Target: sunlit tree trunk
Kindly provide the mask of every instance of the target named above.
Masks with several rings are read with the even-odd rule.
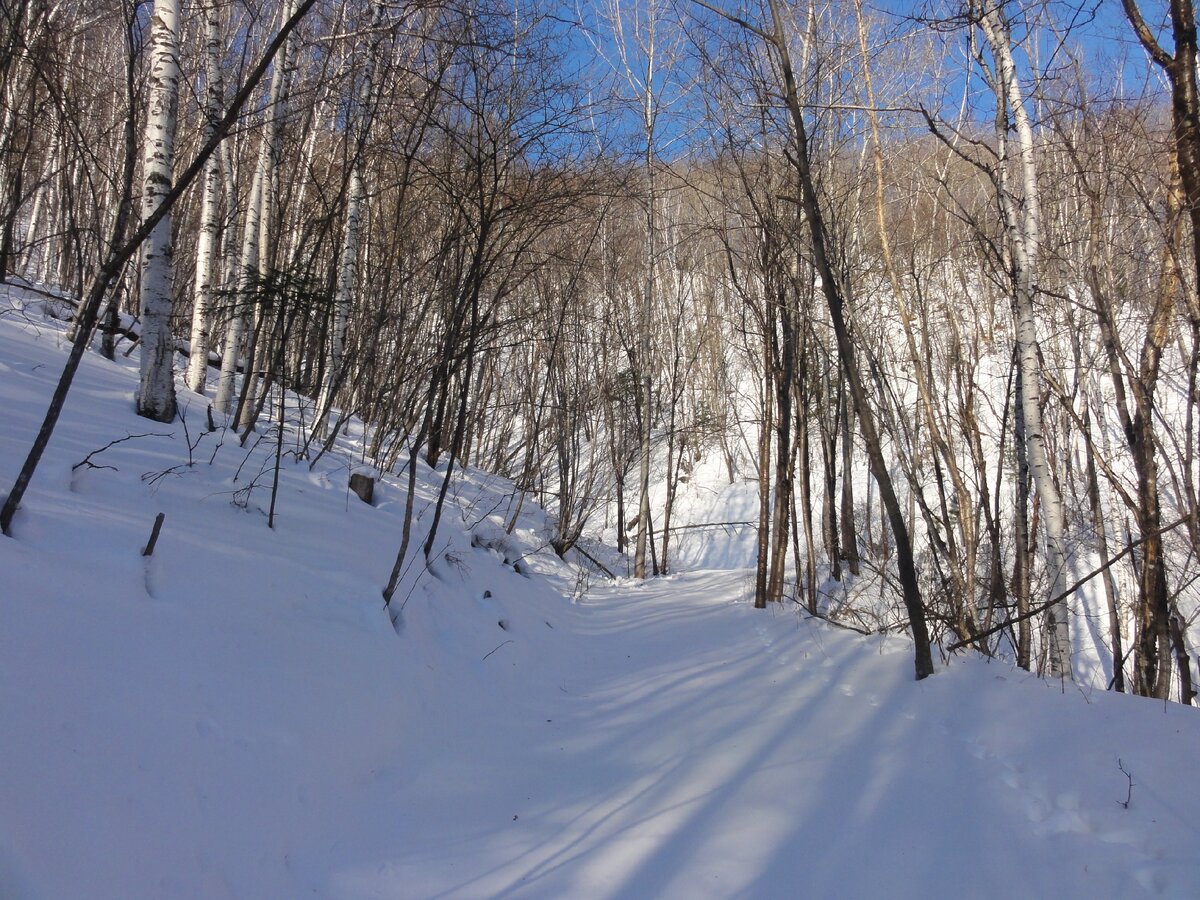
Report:
[[[1020,369],[1019,398],[1025,431],[1025,442],[1031,479],[1040,499],[1044,528],[1047,572],[1049,576],[1048,599],[1063,596],[1068,585],[1063,503],[1051,470],[1046,445],[1040,397],[1042,378],[1034,303],[1041,242],[1041,221],[1033,131],[1014,63],[1010,31],[999,4],[972,0],[972,7],[993,57],[995,71],[991,75],[998,106],[997,130],[1000,143],[999,196],[1015,278],[1014,296],[1017,363]],[[1065,596],[1047,609],[1049,640],[1049,670],[1052,676],[1071,679],[1071,650],[1067,602]],[[1017,144],[1017,164],[1021,185],[1020,197],[1010,190],[1008,168],[1009,123],[1003,111],[1010,113]]]
[[[242,247],[239,261],[233,309],[226,334],[219,379],[213,406],[217,412],[228,415],[232,412],[236,373],[246,322],[246,308],[257,283],[258,257],[258,223],[261,205],[262,179],[265,166],[259,165],[254,175],[246,208]]]
[[[257,395],[265,372],[263,364],[269,369],[272,356],[271,336],[278,331],[268,318],[274,313],[265,302],[263,287],[269,281],[275,262],[275,222],[280,183],[280,169],[284,123],[288,115],[288,92],[295,61],[295,41],[289,41],[281,48],[270,86],[268,117],[258,161],[260,191],[257,218],[257,271],[250,274],[254,284],[254,298],[246,354],[246,367],[237,411],[238,427],[251,432],[262,406]],[[294,14],[296,0],[286,0],[282,12],[285,20]],[[265,337],[269,346],[260,348],[259,343]],[[247,228],[247,240],[254,239]]]
[[[159,220],[144,245],[141,263],[141,342],[140,377],[136,400],[137,414],[159,421],[172,421],[176,413],[173,365],[174,343],[170,327],[172,307],[172,256],[171,217],[169,212]],[[150,53],[150,92],[143,152],[143,216],[147,218],[154,214],[172,185],[179,77],[179,0],[156,0],[151,20]]]
[[[287,81],[291,66],[291,43],[289,39],[280,48],[271,78],[266,126],[261,142],[250,194],[247,202],[234,308],[226,336],[214,409],[226,415],[231,415],[237,365],[250,313],[255,315],[254,326],[262,325],[256,320],[262,311],[257,298],[264,271],[269,262],[263,258],[263,252],[269,243],[269,228],[264,228],[264,218],[269,219],[274,207],[273,191],[277,188],[274,173],[279,161]],[[246,353],[242,404],[243,416],[251,414],[254,408],[253,367],[254,346],[249,346]],[[289,0],[283,12],[285,22],[294,17],[295,0]]]
[[[221,164],[219,155],[214,153],[206,164],[203,179],[203,193],[196,253],[196,267],[189,361],[186,380],[188,388],[198,393],[205,393],[214,283],[219,267],[217,256],[220,231],[219,213],[221,188]],[[221,38],[220,18],[215,0],[203,0],[203,14],[205,26],[205,98],[203,140],[211,138],[223,104],[223,92],[220,72]]]
[[[1137,410],[1127,434],[1138,465],[1139,527],[1143,536],[1143,564],[1140,573],[1138,623],[1134,679],[1135,692],[1164,699],[1169,696],[1171,684],[1170,641],[1176,642],[1176,656],[1180,664],[1180,701],[1190,703],[1192,699],[1190,671],[1182,668],[1188,657],[1181,626],[1173,630],[1164,562],[1154,436],[1154,388],[1172,314],[1170,294],[1162,288],[1144,341],[1135,394]],[[1171,89],[1175,165],[1192,234],[1192,262],[1196,276],[1200,278],[1200,94],[1197,83],[1198,40],[1195,10],[1192,0],[1173,0],[1169,5],[1174,54],[1167,54],[1143,19],[1136,0],[1122,0],[1126,15],[1147,52],[1167,76]],[[1200,342],[1200,303],[1195,282],[1185,294],[1193,341]],[[1189,364],[1189,426],[1191,422],[1199,356],[1194,348]]]
[[[371,122],[370,107],[379,54],[381,36],[372,35],[366,70],[353,103],[348,138],[355,144],[351,149],[351,169],[347,191],[346,218],[334,300],[334,319],[331,332],[329,354],[324,370],[318,406],[318,418],[313,428],[318,435],[323,435],[335,390],[343,372],[347,329],[353,305],[365,193],[362,155]],[[383,3],[375,3],[372,19],[372,31],[376,31],[383,25],[384,11]]]

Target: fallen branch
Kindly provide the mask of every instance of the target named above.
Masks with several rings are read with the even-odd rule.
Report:
[[[716,528],[756,527],[757,523],[746,521],[732,521],[728,522],[709,522],[681,525],[673,525],[668,529],[673,532],[687,530],[696,530]]]
[[[98,469],[102,468],[116,470],[115,466],[99,466],[91,462],[93,457],[120,443],[133,439],[148,437],[173,437],[172,433],[146,433],[142,434],[130,434],[125,437],[113,440],[104,446],[91,452],[82,460],[76,463],[72,467],[73,472],[84,466]]]
[[[870,630],[868,628],[845,622],[839,621],[831,618],[827,615],[819,613],[813,613],[801,604],[802,608],[801,612],[803,617],[810,619],[815,619],[823,622],[831,626],[857,633],[864,636],[871,636],[877,633],[884,633]],[[793,600],[796,604],[801,601]]]
[[[607,567],[584,549],[580,544],[576,543],[572,548],[595,566],[605,575],[611,580],[616,580],[615,574]]]
[[[491,651],[484,656],[480,661],[484,661],[493,654],[507,644],[515,643],[512,639],[510,639],[503,642]]]

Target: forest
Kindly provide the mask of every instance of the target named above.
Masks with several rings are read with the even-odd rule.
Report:
[[[864,633],[910,634],[916,679],[933,674],[937,654],[978,653],[1069,683],[1083,654],[1096,662],[1103,688],[1192,705],[1196,695],[1200,560],[1200,126],[1196,18],[1191,0],[929,0],[914,5],[860,0],[481,0],[4,0],[0,15],[0,281],[59,301],[71,347],[23,465],[6,490],[0,525],[11,536],[33,501],[26,494],[86,355],[137,359],[136,410],[148,424],[176,422],[183,409],[240,443],[293,441],[288,464],[311,463],[360,423],[360,462],[407,484],[405,515],[377,588],[389,605],[414,561],[433,557],[448,493],[470,468],[511,479],[504,521],[511,533],[526,503],[548,510],[553,552],[603,568],[596,542],[612,542],[635,580],[672,575],[688,529],[738,525],[753,533],[753,606],[789,605]],[[675,505],[705,461],[726,483],[751,483],[756,501],[748,523],[681,521]],[[441,479],[427,514],[418,515],[418,471]]]

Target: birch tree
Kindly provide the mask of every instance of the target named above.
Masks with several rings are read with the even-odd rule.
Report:
[[[169,190],[165,192],[156,208],[128,238],[124,238],[126,224],[120,214],[124,204],[118,204],[118,214],[107,239],[103,259],[80,303],[71,348],[47,408],[46,413],[20,471],[0,510],[0,528],[6,536],[11,536],[13,520],[56,427],[102,305],[114,281],[125,266],[140,250],[149,235],[200,173],[210,155],[214,153],[238,117],[245,103],[258,86],[280,47],[315,4],[317,0],[301,0],[269,44],[234,96],[209,141],[203,145]],[[127,157],[133,153],[136,141],[130,126],[125,143]]]
[[[347,192],[345,225],[334,299],[334,315],[328,359],[324,371],[317,406],[318,416],[313,432],[323,436],[336,389],[343,375],[346,335],[353,305],[365,195],[364,147],[369,135],[372,118],[371,106],[380,54],[386,13],[382,2],[374,2],[365,70],[351,103],[346,137],[351,144],[350,174]]]
[[[915,648],[915,674],[918,681],[934,673],[926,616],[909,531],[895,489],[875,415],[870,403],[855,344],[847,317],[845,287],[835,268],[831,234],[818,191],[805,116],[805,108],[792,59],[785,8],[778,0],[767,0],[767,22],[760,25],[730,14],[702,0],[693,1],[758,38],[770,55],[778,74],[778,85],[789,126],[789,160],[794,168],[799,196],[795,198],[798,216],[806,227],[807,242],[833,327],[837,353],[859,420],[859,429],[864,441],[871,473],[875,477],[895,541],[898,573]]]
[[[601,11],[602,25],[610,33],[595,45],[623,86],[616,93],[636,112],[642,180],[644,263],[640,288],[635,294],[637,339],[633,354],[637,378],[635,397],[639,420],[638,481],[639,506],[635,547],[634,577],[646,578],[651,527],[650,478],[654,416],[654,386],[651,360],[653,327],[659,289],[660,226],[658,212],[660,192],[658,171],[662,149],[664,111],[679,98],[672,68],[679,63],[680,34],[668,16],[662,0],[635,2],[607,0]]]
[[[232,406],[237,366],[246,329],[248,312],[260,312],[256,303],[253,309],[246,309],[255,294],[263,273],[263,245],[268,238],[263,225],[264,214],[268,220],[273,206],[274,169],[278,164],[292,42],[285,41],[272,72],[266,112],[266,126],[260,143],[258,156],[245,213],[243,236],[235,295],[237,305],[232,314],[226,335],[217,390],[213,406],[217,412],[228,415],[234,412]],[[252,381],[253,346],[246,350],[244,379]],[[284,22],[290,20],[295,15],[295,0],[289,0],[283,11]]]
[[[1014,60],[1011,32],[1002,1],[971,0],[970,10],[985,39],[992,58],[991,70],[984,68],[997,104],[996,125],[998,152],[996,189],[1011,259],[1013,282],[1016,354],[1020,372],[1018,401],[1031,477],[1040,499],[1044,524],[1046,567],[1049,577],[1048,598],[1063,598],[1048,608],[1049,670],[1054,677],[1072,679],[1070,635],[1066,595],[1068,567],[1063,505],[1047,452],[1040,396],[1043,382],[1035,308],[1042,225],[1033,129]],[[1016,142],[1015,159],[1009,142],[1013,136]]]
[[[289,115],[289,95],[296,55],[296,41],[289,41],[282,49],[272,78],[268,112],[269,118],[260,151],[257,173],[261,185],[257,240],[257,272],[247,273],[255,300],[246,358],[246,367],[238,410],[238,426],[249,432],[254,426],[260,407],[256,397],[263,376],[262,364],[269,365],[270,347],[259,348],[262,338],[273,333],[273,327],[265,320],[271,312],[266,306],[262,287],[269,281],[275,262],[276,221],[280,190],[280,169],[283,147],[283,129]],[[297,0],[285,0],[281,15],[285,21],[293,14]]]
[[[219,270],[217,257],[220,232],[221,161],[218,154],[213,154],[206,164],[203,179],[200,228],[197,240],[193,312],[190,343],[190,354],[186,382],[190,390],[203,394],[206,386],[214,281]],[[216,0],[201,0],[204,24],[205,96],[202,140],[211,139],[222,107],[223,93],[220,69],[221,39],[220,15]]]
[[[31,186],[32,167],[40,133],[46,130],[45,115],[49,103],[37,74],[50,62],[47,44],[51,35],[61,27],[62,9],[60,5],[37,0],[17,0],[5,6],[0,16],[0,282],[5,281],[11,273],[17,250],[17,225]]]
[[[175,418],[176,408],[173,365],[174,342],[170,326],[172,307],[172,255],[171,215],[169,210],[157,221],[144,246],[141,262],[141,340],[140,377],[136,400],[138,415],[167,423]],[[155,213],[172,187],[180,71],[179,60],[179,0],[156,0],[151,20],[150,45],[150,90],[143,153],[143,219],[149,219]]]

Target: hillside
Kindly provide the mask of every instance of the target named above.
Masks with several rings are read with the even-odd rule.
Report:
[[[699,570],[643,583],[589,574],[548,551],[546,514],[528,504],[511,537],[501,528],[511,485],[473,470],[456,479],[432,566],[407,569],[391,615],[379,599],[402,525],[403,482],[385,476],[371,508],[346,490],[360,436],[353,428],[316,466],[283,453],[274,529],[268,529],[269,477],[275,451],[272,431],[248,454],[231,433],[202,434],[202,398],[181,393],[187,424],[151,425],[131,411],[136,369],[89,354],[49,452],[0,557],[0,893],[5,898],[731,897],[840,896],[1196,896],[1200,891],[1200,785],[1191,773],[1200,726],[1194,709],[1045,682],[1004,665],[955,656],[927,681],[913,682],[910,644],[902,637],[866,637],[798,616],[793,606],[753,611],[748,570]],[[64,357],[62,330],[35,304],[14,303],[0,317],[0,480],[11,483]],[[157,512],[166,516],[153,556],[140,555]],[[440,479],[422,468],[419,499],[430,502]]]

